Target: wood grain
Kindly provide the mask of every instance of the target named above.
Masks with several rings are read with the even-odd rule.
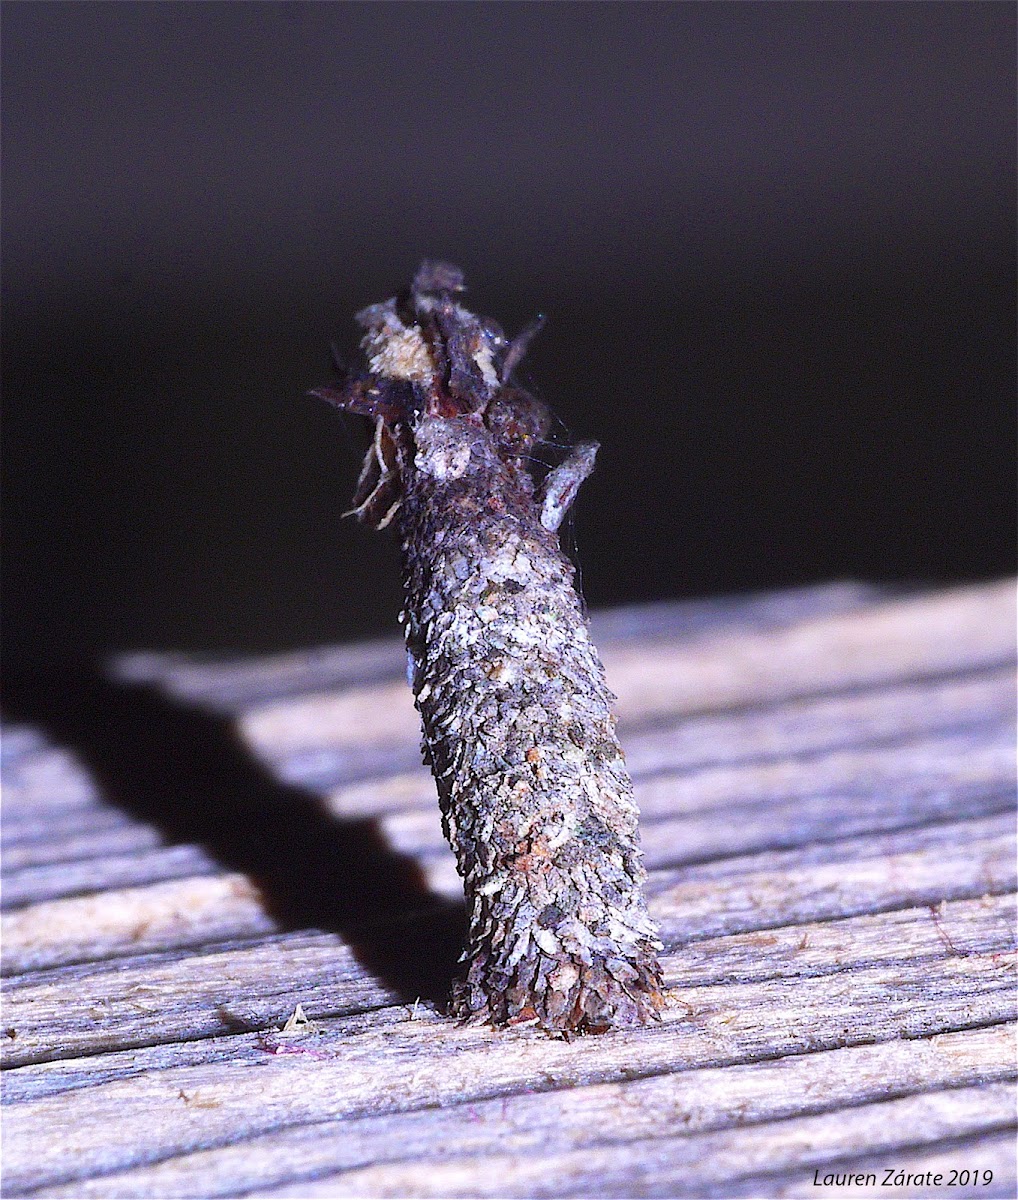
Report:
[[[1015,1043],[1014,584],[895,596],[848,585],[701,604],[659,605],[596,617],[642,812],[650,906],[664,933],[668,1009],[655,1027],[569,1041],[455,1025],[440,1010],[461,924],[460,885],[440,830],[432,783],[417,761],[417,728],[394,640],[241,662],[197,663],[178,656],[134,655],[113,665],[108,679],[71,682],[59,697],[42,685],[5,695],[3,873],[3,1195],[8,1196],[584,1196],[1013,1195]],[[818,1188],[813,1172],[876,1170],[875,1163],[913,1171],[970,1167],[994,1173],[988,1186],[918,1191]],[[279,1030],[299,1002],[316,1025],[292,1037]],[[267,819],[271,845],[253,836]]]

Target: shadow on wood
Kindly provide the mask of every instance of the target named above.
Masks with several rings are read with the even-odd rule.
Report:
[[[260,889],[267,911],[286,929],[314,928],[343,935],[362,964],[406,1002],[422,999],[445,1003],[463,936],[464,910],[431,892],[416,861],[393,850],[373,819],[341,820],[328,813],[315,794],[278,782],[242,744],[230,719],[170,699],[153,686],[115,683],[97,672],[77,671],[70,675],[30,677],[7,674],[1,701],[5,720],[41,725],[56,742],[73,750],[91,772],[106,799],[133,817],[158,827],[168,844],[199,844],[227,869],[247,874]]]

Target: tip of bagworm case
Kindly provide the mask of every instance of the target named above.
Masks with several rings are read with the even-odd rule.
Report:
[[[412,289],[415,294],[423,294],[443,291],[462,292],[466,290],[464,272],[453,264],[442,261],[424,259],[421,264],[413,280]]]

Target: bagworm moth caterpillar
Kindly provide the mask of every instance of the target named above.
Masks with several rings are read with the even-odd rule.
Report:
[[[423,754],[437,781],[445,831],[463,876],[469,916],[467,942],[450,1004],[453,1015],[497,1025],[534,1023],[552,1032],[594,1032],[656,1018],[662,1003],[657,933],[646,909],[633,789],[615,733],[611,694],[574,588],[572,565],[560,548],[556,531],[594,460],[597,444],[585,442],[541,478],[530,452],[549,431],[548,411],[511,378],[534,328],[508,342],[497,325],[462,308],[463,274],[448,264],[425,262],[407,293],[359,312],[367,370],[349,373],[341,386],[312,393],[374,421],[374,435],[355,494],[352,513],[378,529],[395,520],[403,550],[406,634],[412,689],[423,723]]]

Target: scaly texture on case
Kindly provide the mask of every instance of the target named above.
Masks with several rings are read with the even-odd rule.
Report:
[[[463,276],[447,264],[424,263],[409,293],[363,311],[368,372],[350,375],[342,388],[316,392],[340,406],[375,418],[376,429],[354,501],[358,516],[379,528],[396,518],[403,550],[406,601],[403,616],[416,704],[423,718],[424,754],[436,778],[446,831],[464,880],[470,923],[461,977],[454,986],[451,1009],[456,1016],[500,1025],[533,1022],[553,1032],[594,1032],[655,1018],[662,1003],[657,934],[644,903],[635,801],[614,727],[612,699],[573,584],[573,571],[555,532],[579,485],[592,468],[596,445],[584,443],[544,479],[534,479],[529,452],[548,429],[544,407],[510,381],[530,331],[510,344],[493,322],[479,319],[456,302]]]

